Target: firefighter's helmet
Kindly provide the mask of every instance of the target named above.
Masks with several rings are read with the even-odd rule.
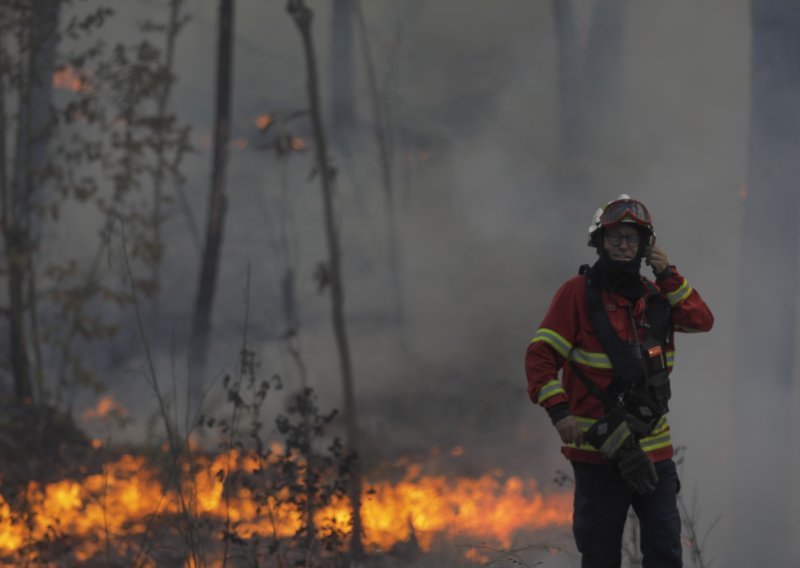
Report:
[[[603,233],[605,228],[620,223],[632,223],[643,229],[647,235],[644,241],[647,245],[652,246],[655,236],[651,215],[645,206],[639,201],[631,198],[626,194],[622,194],[616,199],[608,202],[606,206],[595,211],[589,230],[589,236],[588,245],[597,248],[601,246]]]

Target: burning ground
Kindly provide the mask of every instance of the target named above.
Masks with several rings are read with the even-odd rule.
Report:
[[[167,443],[157,450],[125,451],[77,436],[52,446],[50,475],[39,480],[26,479],[21,468],[8,470],[0,485],[0,561],[5,565],[54,566],[75,565],[150,566],[286,565],[298,561],[305,565],[332,565],[346,549],[350,532],[350,504],[343,489],[347,480],[349,457],[319,429],[312,444],[296,443],[301,424],[319,422],[313,413],[298,421],[289,415],[284,423],[287,443],[246,449],[240,437],[228,436],[219,452],[202,451],[193,444],[174,447]],[[448,550],[460,563],[484,562],[518,545],[521,540],[542,545],[566,529],[571,520],[571,495],[566,490],[545,494],[537,482],[495,470],[467,477],[457,474],[464,449],[456,446],[448,451],[434,451],[425,461],[402,458],[378,465],[366,476],[362,498],[363,541],[371,558],[403,563]],[[94,412],[124,412],[122,408],[107,399]],[[28,463],[40,467],[47,456],[28,456]],[[70,455],[81,460],[70,464]]]

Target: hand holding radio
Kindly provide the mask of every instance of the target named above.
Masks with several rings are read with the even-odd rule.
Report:
[[[658,275],[668,268],[669,264],[668,258],[665,252],[659,247],[654,245],[645,249],[645,263],[652,268],[654,275]]]

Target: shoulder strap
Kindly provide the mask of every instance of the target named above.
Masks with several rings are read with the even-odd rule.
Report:
[[[631,358],[631,349],[626,343],[622,341],[612,326],[602,300],[602,292],[600,288],[591,278],[591,271],[585,272],[586,280],[586,300],[588,313],[591,323],[606,354],[609,358],[614,369],[619,370],[625,366],[624,362]]]
[[[602,402],[605,409],[609,411],[614,405],[613,395],[616,390],[613,383],[609,389],[610,392],[604,393],[597,384],[587,377],[580,369],[571,358],[568,357],[568,363],[571,369],[579,379],[590,394]],[[587,394],[578,402],[580,402],[589,394]]]
[[[648,320],[650,324],[650,335],[656,340],[662,343],[666,344],[670,325],[672,308],[666,296],[654,285],[650,282],[646,280],[646,285],[650,293],[645,309]]]

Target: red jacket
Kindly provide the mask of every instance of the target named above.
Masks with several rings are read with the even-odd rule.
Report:
[[[612,380],[611,363],[592,327],[586,303],[586,277],[578,275],[565,282],[555,295],[541,324],[527,349],[525,363],[529,395],[532,401],[552,411],[554,406],[567,403],[571,414],[576,417],[584,431],[605,414],[602,402],[590,393],[566,362],[569,356],[582,372],[605,392]],[[674,331],[699,332],[711,330],[713,323],[713,315],[698,293],[673,266],[671,273],[657,281],[656,285],[666,296],[672,306],[671,319],[672,325],[668,335],[667,362],[670,372],[674,363]],[[633,340],[627,307],[630,302],[624,297],[602,291],[602,297],[611,325],[623,341]],[[639,442],[654,462],[669,458],[674,454],[666,415],[649,436]],[[596,449],[587,444],[579,445],[569,444],[562,447],[562,453],[572,461],[601,463],[605,460]],[[638,321],[644,317],[644,307],[649,294],[645,286],[645,295],[633,304],[634,318]],[[640,341],[645,339],[646,329],[640,326]]]

